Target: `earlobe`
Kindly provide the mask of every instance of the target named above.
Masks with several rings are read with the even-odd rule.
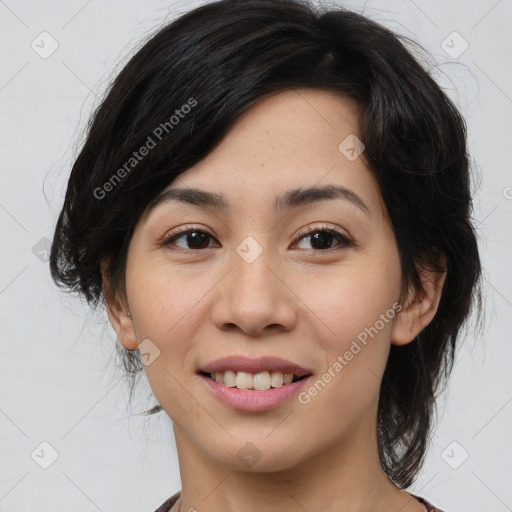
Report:
[[[107,307],[107,314],[111,324],[117,335],[119,342],[128,350],[132,351],[137,349],[138,345],[132,318],[130,314],[125,310],[123,305],[116,299],[114,304],[112,301],[106,301]]]
[[[102,262],[101,267],[103,286],[103,290],[108,318],[113,328],[117,335],[119,341],[124,348],[132,351],[137,349],[138,344],[133,321],[132,316],[127,307],[116,292],[112,292],[106,272],[106,267],[107,263]]]
[[[420,273],[423,290],[415,290],[411,289],[402,310],[398,314],[393,325],[391,342],[395,345],[404,345],[411,342],[433,319],[437,311],[442,292],[443,287],[446,277],[446,269],[442,272],[429,271]]]

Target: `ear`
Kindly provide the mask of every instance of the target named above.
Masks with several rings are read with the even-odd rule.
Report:
[[[109,264],[108,260],[102,260],[100,265],[103,285],[103,294],[105,298],[107,313],[111,324],[117,335],[119,342],[128,350],[132,351],[138,349],[138,344],[133,321],[130,311],[125,302],[118,292],[112,290],[107,274],[106,270]]]
[[[411,289],[403,307],[396,317],[393,325],[391,342],[395,345],[404,345],[414,340],[419,333],[432,321],[437,311],[442,292],[443,287],[446,277],[446,257],[442,254],[442,272],[431,270],[423,270],[419,272],[423,290],[417,290]]]

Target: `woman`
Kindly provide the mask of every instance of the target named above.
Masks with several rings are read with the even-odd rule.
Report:
[[[472,203],[464,121],[454,105],[393,33],[363,16],[341,9],[326,11],[299,0],[219,1],[198,7],[159,30],[124,67],[91,120],[88,136],[72,170],[63,208],[57,223],[50,260],[54,281],[83,295],[91,305],[103,304],[119,339],[119,350],[132,384],[136,374],[144,369],[158,403],[150,412],[164,411],[173,422],[183,487],[157,511],[338,511],[407,512],[440,511],[427,500],[406,491],[420,471],[427,450],[437,389],[450,372],[459,333],[479,296],[481,267],[475,233],[470,221]]]

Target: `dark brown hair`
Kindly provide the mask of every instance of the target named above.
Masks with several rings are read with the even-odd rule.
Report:
[[[267,94],[302,87],[324,90],[357,100],[361,108],[360,131],[365,148],[362,158],[377,180],[394,229],[401,261],[403,297],[411,286],[421,291],[420,270],[428,267],[441,272],[440,255],[445,254],[447,275],[437,313],[431,323],[409,345],[392,346],[379,393],[379,454],[383,470],[396,485],[407,487],[414,481],[425,457],[437,392],[450,373],[461,330],[475,302],[481,312],[481,268],[475,232],[471,222],[472,206],[465,123],[456,107],[406,46],[414,43],[366,17],[344,9],[322,10],[303,0],[224,0],[202,5],[163,27],[134,55],[113,82],[89,122],[87,137],[71,171],[64,204],[56,225],[50,260],[51,274],[56,283],[84,296],[92,306],[104,302],[100,261],[108,256],[107,274],[114,289],[123,293],[127,249],[135,227],[147,207],[178,175],[208,155],[229,131],[237,119]],[[137,352],[128,352],[118,344],[117,348],[131,383],[143,367]],[[159,140],[143,159],[129,160],[159,128]],[[158,405],[149,412],[162,410]]]

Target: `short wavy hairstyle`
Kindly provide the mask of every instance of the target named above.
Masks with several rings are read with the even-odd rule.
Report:
[[[314,88],[357,100],[360,107],[360,135],[366,149],[361,157],[376,178],[395,233],[402,273],[402,298],[411,288],[421,291],[420,271],[426,268],[447,274],[436,315],[412,342],[400,347],[392,345],[381,385],[378,409],[379,458],[385,474],[399,487],[411,486],[423,464],[428,446],[438,392],[452,370],[458,339],[474,307],[481,314],[481,267],[476,234],[472,221],[471,169],[464,118],[415,53],[424,51],[420,45],[364,16],[340,7],[328,10],[305,0],[222,0],[201,5],[159,28],[134,54],[106,90],[87,127],[85,140],[73,164],[63,206],[56,224],[50,258],[51,275],[56,284],[80,295],[92,306],[105,305],[105,295],[116,291],[126,294],[125,271],[128,246],[138,220],[162,190],[181,173],[208,155],[220,142],[240,116],[267,95],[296,88]],[[119,343],[115,346],[133,388],[135,376],[144,369],[137,351],[127,351]],[[126,165],[157,130],[158,142],[145,157]],[[100,263],[105,257],[109,262],[106,271],[111,289],[104,291]],[[148,414],[162,410],[158,404]]]

